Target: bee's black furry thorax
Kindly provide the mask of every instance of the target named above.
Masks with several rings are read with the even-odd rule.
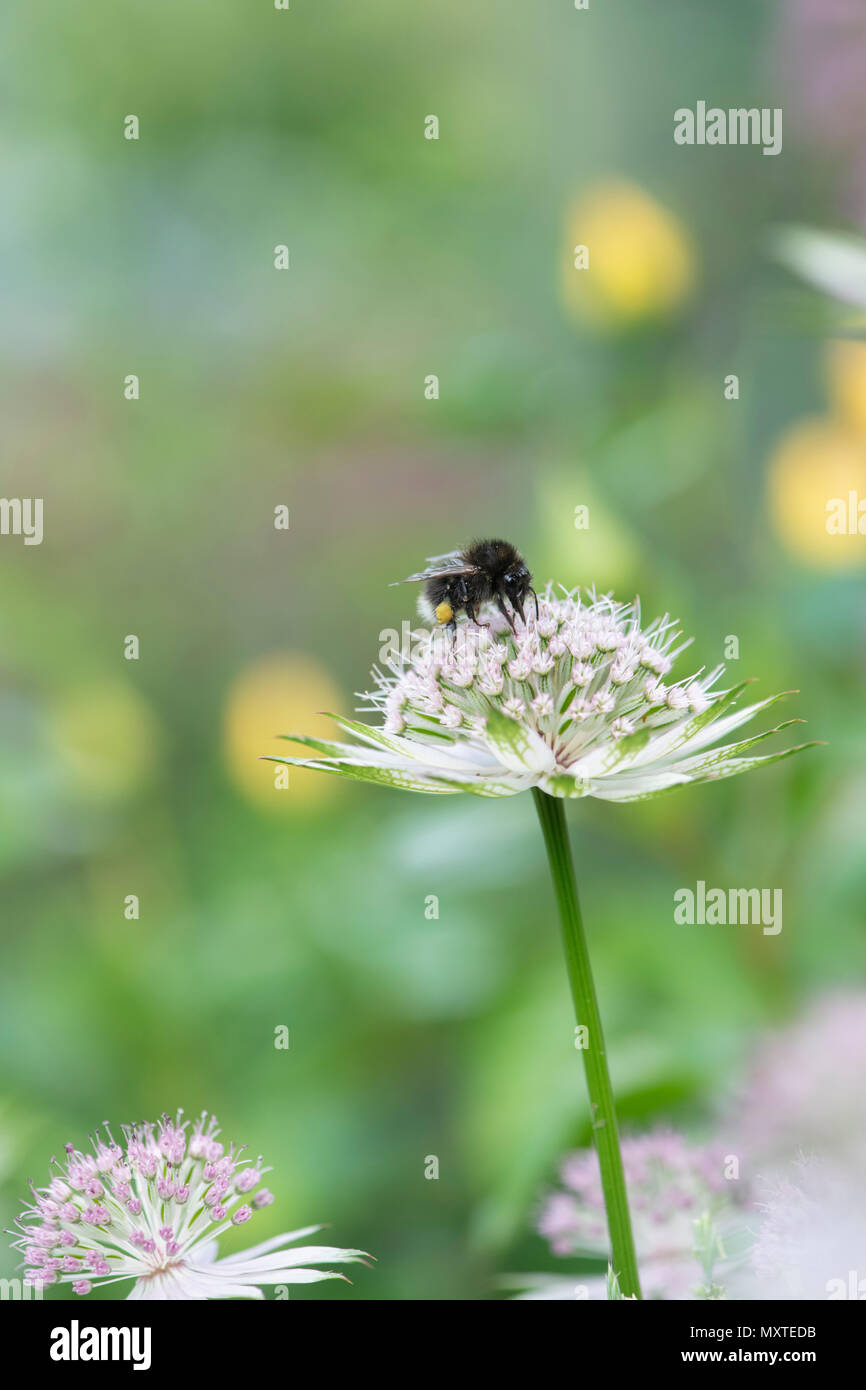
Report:
[[[494,539],[492,540],[477,540],[470,543],[462,553],[466,561],[487,573],[493,580],[505,575],[511,566],[523,564],[522,558],[516,548],[510,542]]]

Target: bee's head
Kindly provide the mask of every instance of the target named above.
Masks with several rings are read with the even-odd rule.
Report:
[[[526,596],[531,591],[531,574],[525,564],[519,562],[509,568],[503,578],[505,593],[522,620],[524,619],[523,602]]]
[[[513,592],[525,593],[531,577],[529,570],[524,564],[519,564],[509,568],[504,577],[504,583],[509,594]]]

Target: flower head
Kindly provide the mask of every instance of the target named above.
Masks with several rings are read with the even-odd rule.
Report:
[[[746,683],[724,692],[713,689],[724,668],[675,680],[672,663],[687,644],[667,615],[642,629],[639,605],[576,590],[554,596],[550,584],[539,600],[538,615],[516,620],[514,632],[496,614],[484,625],[464,623],[453,637],[443,629],[417,631],[409,651],[390,650],[373,675],[376,688],[365,696],[365,709],[381,717],[379,728],[343,718],[337,723],[357,741],[345,744],[295,735],[286,736],[315,750],[319,757],[273,759],[360,780],[429,793],[468,791],[485,796],[511,795],[534,786],[557,797],[593,796],[616,801],[639,800],[681,784],[720,779],[786,756],[798,748],[763,756],[746,756],[746,749],[778,730],[712,748],[715,743],[782,697],[771,697],[738,710],[732,709]]]
[[[684,1137],[672,1130],[660,1129],[622,1140],[622,1154],[633,1219],[634,1235],[645,1296],[680,1300],[706,1295],[706,1282],[701,1276],[706,1233],[715,1243],[713,1264],[721,1258],[720,1227],[729,1223],[739,1198],[736,1184],[725,1179],[723,1154],[713,1148],[688,1143]],[[567,1156],[560,1167],[562,1186],[547,1196],[540,1211],[537,1228],[557,1256],[607,1254],[607,1229],[599,1164],[595,1150],[582,1150]],[[600,1279],[595,1281],[597,1296],[604,1296]]]
[[[646,1298],[678,1300],[723,1298],[719,1275],[727,1280],[743,1255],[742,1209],[745,1199],[737,1183],[727,1180],[723,1151],[718,1147],[692,1144],[674,1130],[661,1128],[622,1140],[622,1157],[629,1195],[642,1288]],[[567,1155],[560,1166],[561,1186],[545,1196],[536,1226],[556,1256],[607,1259],[609,1247],[604,1198],[597,1152],[589,1148]],[[506,1275],[500,1282],[503,1287],[520,1290],[516,1297],[521,1300],[601,1300],[621,1297],[615,1271],[609,1266],[607,1275],[554,1275],[547,1273]]]
[[[311,1226],[271,1238],[238,1254],[217,1260],[217,1238],[234,1226],[244,1225],[274,1198],[260,1183],[267,1169],[242,1157],[243,1150],[219,1142],[216,1120],[204,1113],[190,1133],[180,1111],[173,1122],[166,1114],[157,1125],[146,1123],[121,1127],[125,1145],[116,1144],[107,1126],[92,1141],[93,1153],[82,1153],[68,1143],[64,1160],[46,1188],[32,1189],[33,1199],[19,1217],[12,1244],[24,1254],[25,1282],[35,1285],[71,1284],[74,1293],[85,1296],[95,1285],[135,1279],[129,1299],[162,1300],[199,1300],[240,1297],[263,1299],[260,1284],[308,1283],[345,1276],[307,1267],[321,1263],[348,1263],[365,1260],[364,1251],[323,1246],[283,1247],[322,1228]]]

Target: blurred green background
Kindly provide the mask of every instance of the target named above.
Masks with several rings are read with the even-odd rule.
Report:
[[[379,1266],[298,1298],[487,1299],[501,1270],[552,1266],[531,1225],[538,1195],[564,1148],[588,1140],[584,1091],[549,884],[531,799],[424,798],[293,772],[289,791],[274,790],[275,733],[320,728],[316,710],[353,711],[386,629],[412,618],[413,594],[388,582],[477,533],[513,538],[541,580],[598,585],[677,616],[697,640],[682,669],[717,663],[731,634],[740,641],[730,683],[755,675],[760,693],[799,688],[789,707],[828,746],[750,777],[633,807],[578,801],[567,808],[624,1126],[667,1117],[699,1130],[734,1081],[753,1034],[824,983],[864,976],[864,537],[826,538],[824,499],[866,487],[866,347],[793,332],[784,312],[786,280],[764,257],[767,229],[782,221],[845,222],[844,174],[812,138],[790,37],[795,8],[738,0],[721,7],[666,3],[422,4],[247,0],[93,0],[85,7],[13,0],[0,21],[5,99],[2,341],[3,495],[44,497],[44,544],[0,538],[0,866],[2,870],[0,1226],[68,1138],[81,1147],[97,1123],[215,1110],[227,1136],[265,1154],[277,1203],[256,1217],[256,1238],[322,1219],[335,1243],[372,1250]],[[697,102],[785,107],[784,152],[675,146],[672,111]],[[784,889],[784,931],[675,925],[673,892],[697,881]],[[592,246],[588,272],[571,265],[577,243]],[[123,139],[125,115],[139,115],[140,140]],[[274,246],[290,246],[290,270],[274,269]],[[128,373],[140,376],[140,400],[123,398]],[[140,920],[124,918],[126,895],[140,895]],[[126,635],[139,636],[140,660],[124,660]],[[288,532],[273,527],[277,505],[291,508]],[[439,141],[423,138],[428,114],[440,118]],[[290,1050],[273,1048],[278,1025],[290,1027]],[[426,1156],[439,1156],[439,1181],[424,1179]]]

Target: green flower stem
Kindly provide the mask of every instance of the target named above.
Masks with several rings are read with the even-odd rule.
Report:
[[[534,788],[533,795],[543,834],[559,910],[569,979],[578,1024],[587,1029],[587,1045],[582,1049],[590,1106],[593,1135],[599,1161],[611,1248],[611,1262],[624,1297],[641,1296],[638,1271],[626,1191],[615,1109],[600,1016],[578,900],[577,887],[569,844],[563,800]]]

